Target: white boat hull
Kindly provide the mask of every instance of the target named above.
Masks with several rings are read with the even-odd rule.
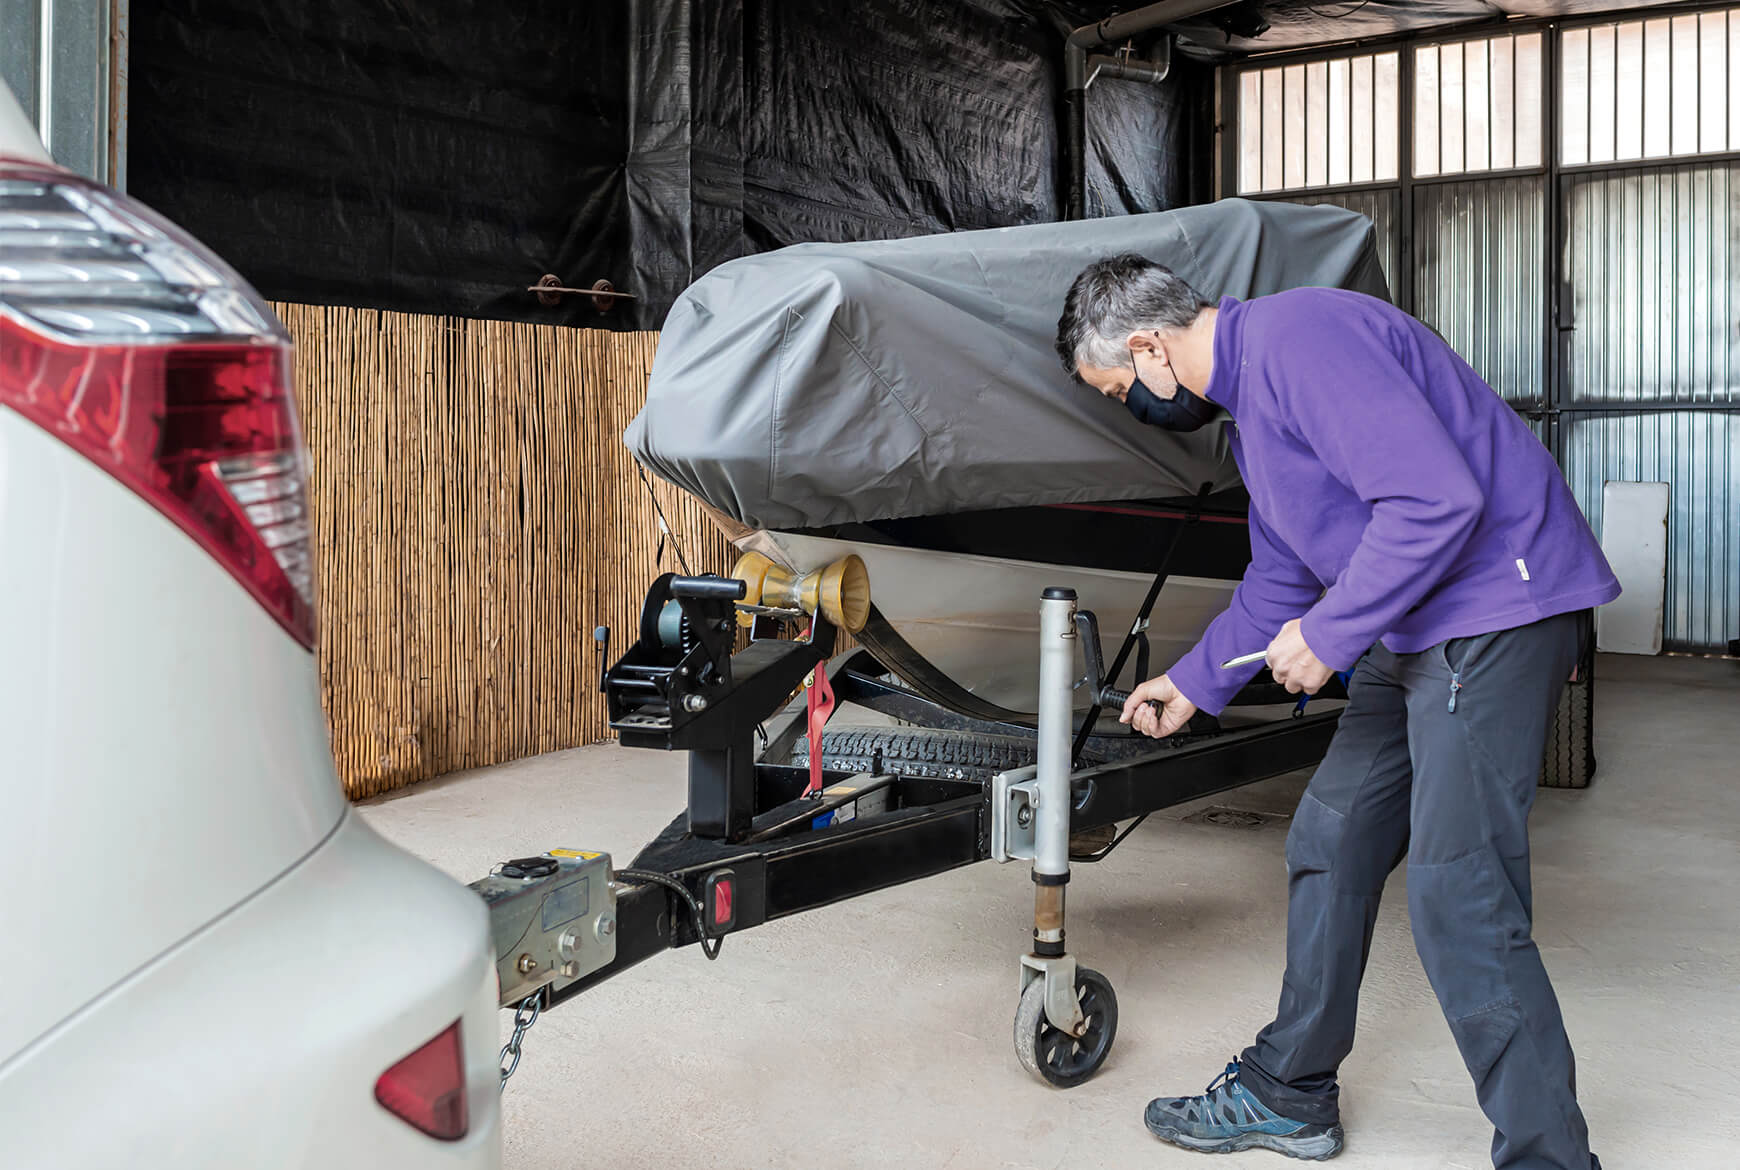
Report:
[[[858,555],[867,566],[872,603],[899,635],[938,670],[979,699],[1023,713],[1037,710],[1038,621],[1040,593],[1052,585],[1075,589],[1082,607],[1098,614],[1107,664],[1133,623],[1152,578],[1144,574],[1055,565],[762,530],[740,540],[740,547],[757,550],[794,570],[807,573],[850,553]],[[1151,668],[1157,675],[1189,649],[1209,623],[1226,608],[1236,581],[1174,576],[1167,581],[1150,617]],[[1134,681],[1133,656],[1120,685],[1127,687]],[[1089,705],[1086,688],[1078,692],[1078,706]]]

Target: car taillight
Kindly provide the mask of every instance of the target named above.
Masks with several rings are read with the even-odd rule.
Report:
[[[384,1072],[375,1084],[375,1097],[382,1106],[415,1128],[437,1139],[452,1141],[463,1137],[469,1129],[468,1105],[460,1024],[457,1020],[443,1032]]]
[[[71,446],[149,502],[203,546],[303,645],[312,649],[315,635],[303,452],[290,384],[291,344],[273,314],[231,270],[190,237],[127,198],[74,176],[39,168],[0,167],[0,401]]]

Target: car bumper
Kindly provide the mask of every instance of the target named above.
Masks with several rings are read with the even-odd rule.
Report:
[[[149,1166],[251,1168],[407,1166],[493,1170],[501,1161],[496,983],[484,905],[469,890],[379,838],[353,813],[347,813],[331,834],[297,866],[70,1017],[0,1068],[0,1114],[8,1118],[1,1144],[9,1167]],[[432,1140],[387,1112],[374,1100],[373,1087],[381,1072],[456,1021],[461,1021],[470,1115],[469,1133],[454,1143]],[[101,907],[90,907],[90,946],[102,946]],[[77,955],[38,955],[36,962],[78,962]]]

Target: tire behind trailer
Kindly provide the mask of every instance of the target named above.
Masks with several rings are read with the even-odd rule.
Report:
[[[1586,617],[1581,649],[1574,679],[1562,691],[1557,710],[1550,725],[1539,786],[1549,788],[1579,789],[1588,787],[1596,770],[1593,736],[1595,680],[1595,655],[1591,624]]]

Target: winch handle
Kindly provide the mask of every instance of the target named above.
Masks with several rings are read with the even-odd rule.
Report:
[[[689,576],[675,575],[669,581],[668,592],[671,597],[711,600],[736,601],[745,597],[747,587],[745,582],[737,579],[715,576]]]
[[[598,625],[593,632],[593,637],[598,649],[600,661],[599,668],[599,689],[602,693],[607,690],[607,681],[610,664],[609,656],[610,630],[609,625]]]
[[[1122,710],[1130,697],[1130,692],[1108,686],[1105,677],[1096,615],[1090,610],[1077,610],[1074,618],[1087,670],[1087,681],[1092,688],[1095,703],[1102,708]],[[1150,700],[1148,705],[1158,707],[1157,702]]]

